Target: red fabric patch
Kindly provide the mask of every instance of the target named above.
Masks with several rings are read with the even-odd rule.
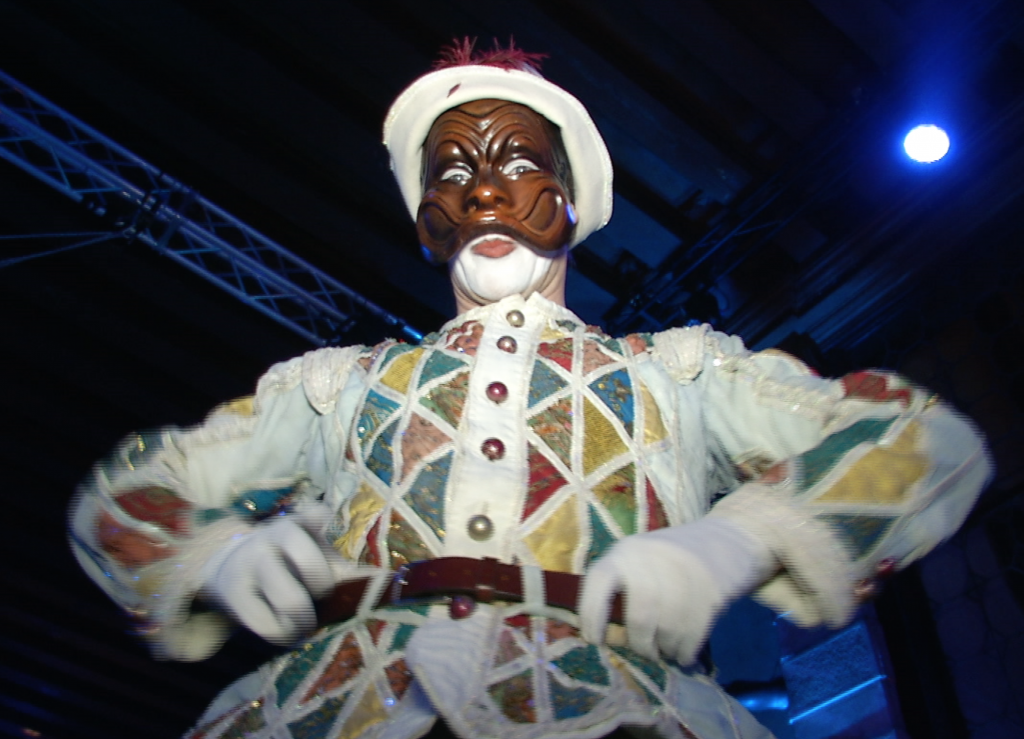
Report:
[[[516,615],[505,618],[504,621],[508,626],[521,630],[528,636],[530,636],[531,618],[528,614],[518,614]]]
[[[475,357],[483,332],[483,327],[478,321],[468,321],[448,331],[446,349],[453,350]]]
[[[565,338],[549,343],[543,343],[538,346],[538,353],[542,356],[555,362],[571,373],[572,367],[573,343],[571,338]]]
[[[379,641],[379,637],[386,624],[386,622],[376,619],[368,619],[365,625],[372,641],[376,645]]]
[[[647,530],[650,531],[661,528],[667,527],[669,523],[663,507],[656,494],[650,479],[646,479],[646,499],[648,511]]]
[[[887,377],[870,371],[863,371],[847,375],[841,379],[847,397],[879,402],[887,402],[895,400],[905,406],[909,406],[912,392],[910,388],[890,389]]]
[[[413,673],[409,669],[404,659],[400,658],[385,668],[385,673],[392,691],[396,699],[401,699],[408,689],[413,679]]]
[[[173,547],[165,546],[141,532],[121,525],[110,513],[103,511],[98,518],[96,535],[100,548],[120,564],[128,568],[142,567],[171,556],[177,552]]]
[[[176,535],[184,535],[188,528],[188,518],[186,514],[191,510],[191,505],[168,490],[157,487],[148,487],[134,490],[117,496],[116,501],[122,509],[136,520],[154,524]]]
[[[547,458],[536,450],[533,446],[529,446],[528,453],[529,477],[528,490],[521,520],[525,521],[530,516],[557,491],[566,484],[566,481]]]
[[[303,704],[309,701],[321,693],[329,692],[341,686],[357,675],[364,664],[361,651],[354,635],[350,632],[342,642],[332,660],[315,683],[310,688],[302,699]]]
[[[379,531],[382,522],[379,518],[367,535],[367,543],[359,559],[361,562],[375,566],[381,566],[381,558],[378,545]]]

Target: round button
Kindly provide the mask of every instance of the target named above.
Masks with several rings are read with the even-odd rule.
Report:
[[[515,327],[520,327],[524,325],[525,319],[523,313],[518,310],[513,310],[508,312],[506,317],[509,324]]]
[[[472,598],[466,595],[455,595],[449,604],[450,617],[454,620],[460,620],[469,617],[475,611],[476,603]]]
[[[493,534],[493,523],[486,515],[478,514],[470,518],[467,525],[468,535],[475,541],[485,541],[491,538]]]
[[[503,458],[505,451],[505,447],[502,441],[496,438],[489,438],[482,443],[481,450],[484,456],[491,461],[495,461]]]
[[[509,336],[503,336],[497,341],[497,345],[500,350],[512,354],[517,351],[517,343],[515,339]]]
[[[489,384],[486,389],[486,394],[489,399],[495,403],[499,404],[504,402],[508,396],[508,390],[505,384],[496,381]]]

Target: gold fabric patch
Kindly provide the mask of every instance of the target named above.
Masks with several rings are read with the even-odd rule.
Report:
[[[358,555],[357,547],[359,547],[365,533],[384,507],[384,500],[367,485],[362,483],[357,494],[349,503],[349,525],[344,535],[335,540],[333,544],[334,548],[346,558],[354,561]]]
[[[652,444],[661,441],[667,437],[668,433],[655,400],[646,386],[642,383],[638,383],[639,387],[644,416],[644,444]]]
[[[226,414],[250,417],[255,414],[255,397],[250,395],[232,400],[219,405],[214,409],[211,415],[217,415]]]
[[[572,495],[564,502],[536,529],[525,537],[525,541],[542,569],[571,573],[573,564],[573,556],[579,542],[579,527],[576,506],[576,496]]]
[[[925,474],[928,467],[927,457],[916,450],[921,428],[916,421],[908,424],[906,428],[891,444],[874,448],[854,463],[832,487],[817,498],[817,502],[842,503],[856,503],[872,505],[895,505],[902,501],[910,487]]]
[[[584,475],[588,475],[602,464],[627,450],[627,448],[614,424],[604,416],[588,398],[584,398],[584,442],[583,457]]]
[[[381,378],[380,382],[400,393],[405,394],[414,371],[423,352],[421,347],[402,354],[393,361]]]
[[[546,325],[542,331],[540,338],[540,343],[549,343],[563,338],[567,336],[567,332],[553,328],[549,325]]]
[[[344,723],[337,735],[338,739],[355,739],[362,736],[368,728],[387,719],[388,714],[374,687],[371,683],[353,711]]]

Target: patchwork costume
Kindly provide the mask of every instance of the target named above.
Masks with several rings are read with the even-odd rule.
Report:
[[[598,737],[621,725],[652,726],[663,737],[749,737],[769,735],[697,666],[643,658],[623,645],[593,645],[580,639],[576,614],[546,605],[541,570],[581,573],[619,538],[710,516],[727,519],[766,542],[781,567],[754,595],[804,625],[844,625],[882,562],[904,566],[933,548],[961,523],[991,470],[982,442],[967,422],[934,397],[890,374],[870,371],[825,381],[781,351],[748,352],[739,339],[700,326],[614,339],[583,323],[567,310],[536,295],[527,300],[517,296],[463,314],[417,346],[401,343],[319,350],[273,368],[261,379],[255,397],[221,407],[197,428],[131,436],[82,489],[73,512],[73,546],[84,567],[115,600],[142,619],[156,652],[177,659],[200,659],[215,651],[227,633],[227,617],[195,604],[203,564],[217,551],[284,517],[329,513],[316,519],[321,540],[341,554],[342,577],[370,573],[370,592],[353,619],[326,627],[223,694],[189,735],[195,739],[258,737],[278,739],[413,739],[440,717],[461,737]],[[450,556],[486,558],[522,565],[524,603],[480,603],[467,618],[453,619],[446,604],[417,601],[374,610],[375,594],[391,586],[390,572],[406,563]]]

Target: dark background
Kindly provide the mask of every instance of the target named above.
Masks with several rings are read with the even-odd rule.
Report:
[[[1024,737],[1024,513],[1021,509],[1024,311],[1024,177],[1024,7],[1009,0],[745,0],[468,2],[209,0],[0,0],[0,69],[422,331],[437,327],[453,309],[445,273],[424,263],[378,138],[386,106],[454,36],[510,37],[526,50],[548,52],[544,74],[582,99],[608,141],[617,174],[613,223],[575,250],[568,300],[582,318],[620,332],[708,321],[756,346],[780,345],[831,375],[866,366],[894,367],[938,391],[978,421],[990,439],[1000,472],[960,535],[894,581],[878,604],[909,732],[914,737]],[[128,431],[170,423],[191,424],[222,400],[249,393],[266,366],[311,348],[304,340],[140,243],[119,236],[115,213],[100,217],[0,161],[0,478],[3,486],[0,659],[0,734],[19,737],[173,737],[185,730],[217,689],[265,656],[267,650],[243,636],[208,664],[154,663],[126,632],[127,623],[74,566],[63,537],[67,500],[88,467]],[[903,130],[920,118],[944,124],[955,139],[948,159],[930,167],[909,164],[898,150]],[[339,339],[345,343],[383,339],[385,327],[367,318]]]

